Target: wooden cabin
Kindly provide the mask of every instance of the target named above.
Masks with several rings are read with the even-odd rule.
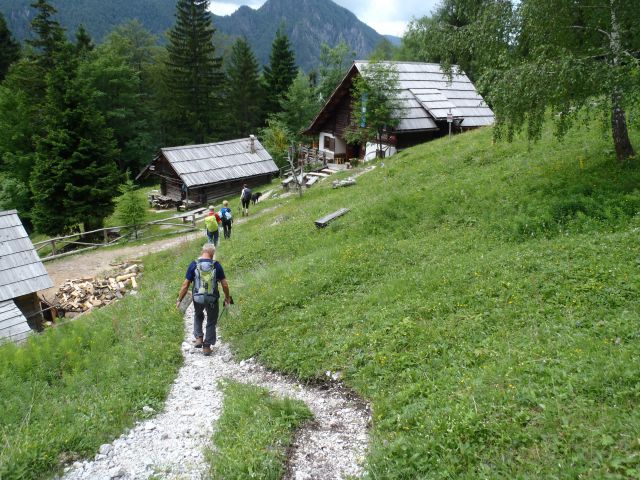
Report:
[[[400,122],[394,130],[387,132],[386,144],[392,151],[404,149],[447,134],[449,130],[448,115],[451,114],[453,132],[457,132],[493,124],[495,120],[493,112],[487,105],[470,80],[458,67],[453,66],[454,73],[450,79],[439,64],[411,62],[383,62],[397,71],[399,87],[398,96],[402,100],[403,108],[398,114]],[[354,80],[366,69],[370,62],[366,61],[355,61],[346,76],[327,101],[318,115],[304,133],[311,136],[317,136],[319,149],[324,150],[330,158],[364,158],[367,147],[363,145],[349,145],[345,140],[345,133],[352,123],[352,92]]]
[[[0,212],[0,342],[7,341],[18,342],[25,339],[33,330],[41,331],[43,323],[43,316],[40,301],[36,292],[50,288],[53,284],[37,254],[15,210]]]
[[[247,138],[208,144],[163,148],[150,164],[138,175],[137,179],[144,178],[153,175],[159,178],[161,194],[176,201],[188,200],[197,204],[206,204],[225,197],[239,195],[245,183],[251,188],[268,182],[280,171],[270,155],[255,137]]]

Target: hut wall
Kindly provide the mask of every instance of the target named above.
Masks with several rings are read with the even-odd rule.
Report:
[[[432,140],[443,136],[449,132],[440,130],[438,131],[408,132],[397,132],[397,148],[398,150],[407,148]]]
[[[332,115],[320,126],[319,131],[324,132],[331,132],[338,137],[343,137],[347,128],[350,124],[351,108],[351,99],[350,95],[344,95],[343,97],[337,105]]]
[[[16,298],[14,301],[16,305],[27,319],[27,322],[32,330],[39,331],[43,330],[43,316],[40,302],[36,293],[26,295]]]
[[[214,202],[221,199],[225,199],[229,200],[232,208],[234,207],[234,202],[239,203],[240,194],[245,183],[255,193],[257,187],[271,181],[272,175],[264,175],[255,177],[236,180],[228,182],[210,185],[195,189],[190,189],[189,194],[190,199],[195,201],[203,205]]]

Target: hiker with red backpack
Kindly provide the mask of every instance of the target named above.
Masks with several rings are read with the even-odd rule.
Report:
[[[179,308],[183,298],[187,295],[190,284],[194,283],[192,292],[194,307],[194,347],[203,349],[203,354],[209,357],[212,353],[212,347],[216,342],[216,327],[219,311],[219,297],[218,282],[222,287],[225,296],[224,307],[228,307],[232,302],[228,285],[222,265],[215,260],[215,246],[209,243],[203,246],[200,257],[189,264],[186,275],[177,299],[176,307]],[[206,333],[203,333],[203,325],[205,313],[207,318]]]

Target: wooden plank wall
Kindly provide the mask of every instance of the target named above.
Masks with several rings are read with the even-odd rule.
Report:
[[[245,182],[251,188],[253,193],[257,192],[256,187],[262,185],[271,181],[272,175],[265,175],[261,176],[246,179],[242,179],[224,183],[211,185],[203,188],[194,189],[190,189],[189,194],[189,198],[203,205],[211,203],[215,203],[220,200],[228,199],[231,208],[239,207],[240,201],[240,194]]]
[[[41,331],[43,328],[43,317],[40,303],[36,292],[28,295],[23,296],[13,299],[15,303],[27,319],[28,324],[30,328],[36,331]]]

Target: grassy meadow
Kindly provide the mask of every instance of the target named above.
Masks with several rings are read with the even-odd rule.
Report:
[[[241,357],[257,356],[269,366],[307,379],[318,378],[327,370],[343,372],[346,383],[372,402],[374,415],[368,467],[370,479],[447,478],[637,478],[640,474],[640,214],[640,168],[618,166],[609,139],[597,128],[571,132],[561,144],[547,130],[539,143],[493,143],[490,129],[424,144],[393,157],[358,179],[357,186],[334,190],[326,183],[237,229],[232,245],[223,244],[220,254],[242,312],[242,318],[222,326]],[[312,221],[343,206],[352,210],[322,231],[315,228]]]
[[[597,128],[571,132],[560,144],[548,129],[540,142],[493,143],[490,129],[423,144],[384,161],[359,178],[356,186],[333,190],[327,180],[298,196],[263,201],[245,224],[234,227],[232,241],[222,243],[217,256],[224,265],[240,315],[221,320],[223,334],[241,358],[255,356],[270,367],[309,380],[323,378],[326,370],[342,372],[345,383],[373,404],[372,441],[367,461],[369,479],[426,479],[539,478],[624,479],[640,477],[640,167],[618,165],[609,139]],[[179,366],[182,324],[173,304],[188,261],[197,255],[200,240],[185,250],[148,256],[140,294],[32,339],[26,347],[0,346],[0,478],[47,478],[65,461],[90,455],[141,416],[144,404],[159,409]],[[321,231],[312,221],[343,206],[352,210]],[[249,432],[230,444],[241,445],[257,432]],[[635,144],[640,145],[640,131],[631,132]]]
[[[312,419],[312,414],[305,404],[297,400],[275,397],[266,390],[259,387],[230,381],[225,383],[223,411],[213,437],[215,448],[206,454],[211,467],[210,478],[224,480],[244,480],[250,478],[265,480],[279,480],[285,472],[287,451],[293,440],[295,431],[307,420]]]

